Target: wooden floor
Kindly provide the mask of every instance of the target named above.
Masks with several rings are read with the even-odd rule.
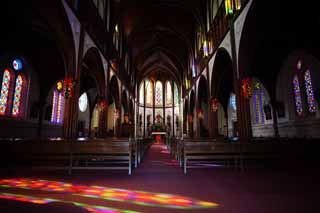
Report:
[[[0,177],[0,212],[109,212],[127,212],[122,210],[129,210],[139,212],[206,212],[228,213],[235,212],[251,213],[320,212],[320,208],[317,204],[319,195],[317,187],[319,179],[312,170],[300,170],[280,168],[275,170],[269,169],[254,169],[244,172],[240,172],[214,165],[208,169],[191,169],[186,176],[177,163],[170,155],[164,144],[153,144],[147,153],[142,163],[133,172],[130,177],[125,171],[95,171],[77,172],[70,176],[63,173],[32,173],[28,171],[11,172],[3,171]],[[16,201],[21,199],[25,201],[31,197],[40,199],[47,198],[56,199],[56,201],[45,204],[36,204],[28,202]],[[89,197],[87,192],[91,190],[90,186],[102,186],[97,190],[108,190],[112,192]],[[57,187],[67,183],[63,189],[50,190],[42,185],[46,181]],[[75,191],[71,192],[67,190],[72,186]],[[17,179],[26,185],[17,184]],[[106,208],[115,208],[119,210],[112,211]]]

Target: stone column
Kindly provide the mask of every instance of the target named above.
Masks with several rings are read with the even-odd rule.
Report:
[[[80,90],[81,75],[82,65],[83,54],[84,44],[84,40],[85,32],[83,26],[81,26],[79,42],[78,63],[76,66],[75,70],[71,70],[66,77],[71,77],[74,81],[74,85],[72,89],[73,91],[72,97],[65,100],[64,118],[63,121],[63,134],[65,138],[73,138],[77,137],[77,133],[78,111],[78,102]]]

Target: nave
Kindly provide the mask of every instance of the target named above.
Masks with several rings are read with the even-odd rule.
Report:
[[[313,185],[317,179],[313,171],[288,169],[266,169],[252,168],[245,172],[237,171],[231,168],[226,168],[218,164],[213,164],[211,169],[193,169],[185,176],[177,161],[173,158],[165,144],[161,143],[153,143],[147,152],[142,162],[134,172],[132,176],[125,175],[122,171],[95,171],[77,172],[70,176],[60,172],[45,172],[16,171],[6,175],[0,174],[0,212],[7,212],[126,212],[174,212],[215,212],[219,213],[230,212],[256,212],[263,213],[271,212],[275,213],[290,212],[316,212],[319,207],[315,205],[318,191]]]

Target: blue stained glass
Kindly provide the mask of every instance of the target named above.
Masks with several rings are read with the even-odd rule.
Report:
[[[302,105],[301,94],[299,80],[297,75],[295,74],[293,78],[293,89],[295,101],[296,111],[299,116],[301,116],[303,112],[303,107]]]
[[[12,63],[12,65],[14,69],[14,70],[19,71],[22,69],[23,65],[21,60],[19,59],[15,59]]]
[[[305,74],[304,75],[305,84],[307,97],[307,100],[309,108],[309,112],[316,112],[316,106],[314,96],[312,85],[311,75],[310,70],[306,70]]]

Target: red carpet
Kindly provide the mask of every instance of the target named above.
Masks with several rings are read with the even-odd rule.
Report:
[[[304,212],[319,212],[319,207],[315,205],[318,195],[318,190],[315,186],[318,180],[309,173],[292,171],[280,171],[260,170],[256,169],[243,173],[223,168],[191,169],[186,177],[178,164],[169,154],[164,144],[153,144],[146,154],[145,158],[138,168],[134,170],[132,176],[128,176],[126,171],[116,171],[76,172],[71,176],[61,173],[48,173],[30,174],[23,172],[8,176],[2,175],[0,181],[0,212],[90,212],[120,212],[108,208],[141,212],[204,212],[235,212],[246,213],[257,212],[261,213]],[[201,208],[207,206],[214,203],[218,203],[215,208]],[[98,186],[96,192],[91,186]],[[92,192],[89,198],[85,192]],[[52,185],[42,185],[47,181]],[[45,204],[35,204],[35,203],[48,202]],[[98,194],[103,190],[104,194]],[[51,198],[46,200],[42,198]]]

